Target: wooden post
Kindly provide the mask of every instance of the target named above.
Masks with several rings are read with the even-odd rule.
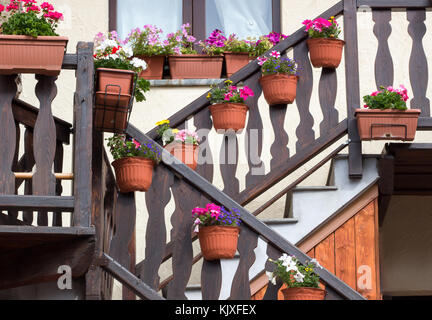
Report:
[[[86,227],[90,226],[91,219],[92,173],[92,134],[93,118],[92,120],[93,106],[94,72],[93,55],[93,43],[78,42],[77,49],[78,61],[76,75],[77,79],[76,84],[76,90],[74,98],[74,178],[75,176],[74,185],[75,207],[73,218],[73,226],[79,226]]]
[[[363,173],[362,154],[362,146],[357,127],[357,123],[354,115],[355,109],[360,107],[359,67],[358,54],[357,20],[357,0],[344,0],[344,38],[346,43],[345,46],[345,60],[347,109],[348,123],[348,135],[350,140],[349,149],[349,176],[352,178],[361,178]]]

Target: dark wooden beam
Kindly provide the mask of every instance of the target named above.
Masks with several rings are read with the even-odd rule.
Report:
[[[429,0],[357,0],[357,7],[366,6],[373,8],[387,8],[385,9],[394,8],[428,8],[432,7],[432,2]]]
[[[431,131],[432,129],[432,117],[419,117],[418,122],[417,130],[424,131]]]
[[[65,54],[63,60],[62,69],[71,70],[76,70],[77,68],[78,57],[77,54]]]
[[[72,212],[74,208],[74,197],[66,196],[62,197],[52,196],[41,196],[19,195],[2,195],[0,198],[0,210],[8,210],[12,209],[27,210],[46,210],[50,211],[55,210],[61,210],[67,212]]]
[[[55,281],[62,275],[58,271],[59,267],[63,265],[70,266],[72,273],[72,277],[77,278],[83,276],[86,272],[91,261],[94,249],[94,240],[91,236],[86,238],[77,238],[69,240],[52,242],[26,248],[8,251],[0,254],[0,290],[44,282]]]
[[[99,263],[102,268],[110,274],[116,279],[136,294],[136,295],[145,300],[165,300],[164,298],[134,275],[107,254],[103,254],[102,258],[101,258]]]
[[[379,225],[382,226],[394,191],[394,166],[395,160],[392,155],[384,155],[378,162],[378,172],[380,177],[378,185],[379,189],[379,193],[378,204],[379,208],[378,212],[379,216]]]

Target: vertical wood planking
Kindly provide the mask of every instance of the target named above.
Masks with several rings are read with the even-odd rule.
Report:
[[[164,257],[166,244],[165,208],[171,198],[170,188],[173,182],[173,174],[163,167],[159,165],[154,168],[153,180],[151,186],[145,195],[147,210],[149,215],[146,232],[146,239],[145,258],[140,277],[145,283],[155,290],[158,290],[160,278],[158,274],[160,266]]]
[[[56,146],[56,151],[54,161],[54,171],[55,173],[59,173],[63,172],[63,154],[64,150],[63,145],[61,141],[57,141]],[[62,226],[62,212],[60,211],[54,211],[53,214],[53,226]],[[61,196],[63,191],[62,184],[62,180],[58,179],[56,182],[55,192],[56,196]]]
[[[335,275],[351,287],[355,289],[356,288],[355,249],[355,227],[354,218],[352,218],[342,225],[339,229],[335,231]]]
[[[376,258],[375,222],[375,209],[374,202],[371,202],[355,216],[355,225],[356,261],[357,283],[357,291],[368,299],[377,299]]]
[[[20,138],[21,134],[20,129],[19,122],[15,121],[16,139],[16,146],[14,154],[13,164],[12,168],[13,172],[19,172],[21,171],[19,167],[19,161],[18,156],[19,158],[19,152]],[[16,220],[18,216],[18,211],[19,210],[15,209],[13,210],[9,210],[8,213],[9,218],[11,222]],[[20,184],[16,180],[15,182],[15,195],[18,195],[18,189]]]
[[[255,257],[254,250],[257,246],[258,234],[248,227],[243,225],[241,228],[241,232],[239,238],[238,246],[238,250],[240,257],[239,264],[232,283],[230,298],[236,300],[250,300],[251,296],[249,274],[249,270],[255,261]]]
[[[358,132],[357,123],[354,115],[355,109],[360,107],[360,96],[359,73],[357,25],[357,0],[343,0],[344,10],[344,32],[345,46],[344,50],[345,54],[345,69],[347,105],[348,127],[348,136],[350,140],[349,149],[349,176],[352,178],[361,178],[363,174],[362,151],[362,146]]]
[[[392,16],[391,9],[380,10],[374,9],[372,12],[372,16],[375,23],[373,30],[376,37],[378,41],[378,48],[376,56],[375,65],[375,78],[377,89],[381,86],[392,86],[394,81],[394,69],[393,62],[388,43],[388,39],[391,34],[392,30],[390,23]]]
[[[74,98],[74,166],[74,186],[73,186],[75,201],[75,209],[73,214],[72,225],[86,227],[90,226],[91,198],[91,182],[92,143],[93,111],[94,71],[93,52],[93,43],[79,42],[77,46],[78,63],[76,74],[77,79],[76,84],[76,90]]]
[[[193,255],[191,234],[193,221],[191,212],[201,198],[201,193],[182,180],[175,177],[172,191],[175,201],[176,208],[171,218],[171,223],[173,227],[171,231],[171,239],[174,244],[172,258],[173,274],[173,278],[168,287],[167,298],[176,300],[181,299],[186,299],[185,290],[191,274]]]
[[[33,140],[35,164],[36,164],[36,171],[32,179],[33,194],[41,196],[55,195],[56,180],[52,170],[55,156],[56,146],[56,131],[54,119],[52,113],[52,102],[57,94],[57,88],[55,84],[57,77],[52,77],[40,75],[35,75],[38,82],[35,89],[36,95],[40,103],[39,113],[35,124]],[[39,211],[37,220],[39,226],[48,226],[48,220],[47,211]]]
[[[296,100],[300,118],[300,122],[298,127],[296,130],[297,139],[296,146],[296,151],[298,152],[314,141],[315,137],[313,129],[314,119],[310,112],[310,103],[313,86],[313,80],[312,67],[309,59],[307,43],[304,40],[294,47],[294,57],[301,71],[301,75],[298,82]]]
[[[328,134],[330,130],[335,127],[338,123],[338,112],[335,106],[337,91],[337,80],[336,69],[324,68],[323,67],[319,84],[319,99],[321,108],[323,115],[323,119],[320,125],[320,135],[323,136]]]
[[[33,131],[30,127],[26,127],[24,137],[24,172],[31,172],[33,168],[35,163],[33,147]],[[33,222],[33,211],[23,211],[23,221],[30,226]],[[24,190],[25,195],[33,195],[32,186],[32,179],[27,179],[23,182],[25,183]]]
[[[420,109],[422,117],[431,117],[430,108],[430,102],[426,95],[428,84],[428,64],[422,41],[426,31],[425,18],[426,20],[426,13],[425,9],[416,10],[412,9],[407,9],[407,16],[409,23],[408,32],[413,41],[412,49],[409,64],[409,71],[411,84],[413,91],[413,97],[410,103],[410,107]]]
[[[15,177],[12,171],[12,167],[13,163],[16,145],[16,134],[15,123],[12,108],[12,101],[15,96],[17,89],[15,81],[15,76],[8,76],[0,75],[0,150],[2,150],[2,155],[0,158],[0,194],[7,195],[13,195],[15,191]]]
[[[335,273],[335,237],[333,233],[332,233],[324,240],[315,247],[315,258],[320,264],[322,266],[332,273]]]
[[[254,96],[247,99],[246,102],[249,108],[248,117],[248,122],[246,127],[245,142],[246,153],[249,169],[248,173],[246,175],[246,188],[257,183],[265,172],[265,168],[261,158],[263,143],[263,123],[258,104],[258,100],[262,94],[262,89],[259,83],[259,79],[261,76],[261,70],[260,70],[244,81],[244,85],[249,87],[254,91]]]

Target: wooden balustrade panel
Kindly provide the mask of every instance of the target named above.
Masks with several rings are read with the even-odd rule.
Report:
[[[15,120],[16,140],[16,146],[15,150],[14,155],[12,170],[14,172],[18,172],[20,171],[19,164],[19,158],[18,160],[19,154],[19,147],[20,137],[21,135],[19,123]],[[8,214],[11,224],[16,224],[13,222],[17,222],[18,214],[19,213],[17,209],[13,209],[15,210],[10,210],[9,209]],[[19,184],[16,181],[15,186],[15,190],[14,194],[17,195],[18,193]]]
[[[15,177],[12,171],[12,167],[14,159],[16,147],[16,131],[15,122],[12,110],[12,101],[17,91],[17,87],[15,81],[15,76],[8,76],[0,75],[0,150],[2,150],[2,155],[0,158],[0,194],[7,195],[12,195],[15,191]]]
[[[301,76],[299,78],[297,89],[296,101],[300,117],[300,122],[296,131],[297,138],[296,147],[297,153],[312,143],[315,139],[315,135],[313,129],[314,119],[309,109],[313,86],[313,80],[312,67],[309,59],[307,43],[304,40],[294,47],[294,58],[296,61],[301,72]]]
[[[145,194],[147,210],[149,215],[147,224],[146,235],[146,241],[145,258],[141,271],[140,278],[153,289],[158,291],[160,280],[158,272],[164,256],[166,247],[166,235],[165,212],[165,208],[170,201],[171,197],[170,188],[174,180],[174,175],[162,165],[159,165],[154,168],[153,178],[151,186]]]
[[[394,81],[394,66],[391,53],[389,48],[388,41],[390,34],[391,36],[392,29],[390,23],[392,16],[391,10],[373,10],[372,13],[373,20],[375,23],[373,30],[376,37],[378,41],[378,48],[375,61],[375,78],[377,89],[381,86],[392,86]]]
[[[339,122],[338,112],[335,106],[336,99],[337,93],[337,78],[336,69],[332,68],[322,68],[322,71],[319,83],[319,99],[321,108],[323,115],[323,119],[320,125],[320,135],[323,136],[328,134],[332,128],[336,127]]]
[[[251,296],[249,274],[249,270],[255,261],[255,257],[254,250],[257,246],[258,238],[258,234],[251,229],[246,226],[242,225],[240,234],[238,242],[238,250],[240,257],[239,264],[232,283],[230,298],[234,300],[250,300]]]
[[[262,93],[262,89],[259,83],[259,79],[261,76],[261,70],[260,70],[244,81],[244,85],[249,87],[254,91],[254,96],[247,99],[246,102],[249,108],[248,122],[246,128],[245,142],[247,159],[249,167],[249,171],[246,175],[246,187],[255,184],[265,172],[265,168],[261,159],[261,155],[263,146],[263,124],[262,119],[258,105],[258,101]]]
[[[236,172],[239,158],[238,154],[239,150],[238,145],[238,139],[235,133],[229,130],[228,132],[223,135],[223,138],[220,153],[220,170],[224,186],[223,192],[231,197],[237,197],[239,193],[239,181],[236,177]]]
[[[55,195],[56,181],[55,177],[52,171],[56,149],[56,129],[51,107],[54,99],[57,94],[57,88],[55,84],[57,77],[53,77],[38,75],[35,77],[38,81],[35,89],[36,95],[40,103],[39,111],[34,130],[34,139],[33,143],[34,149],[34,155],[36,166],[36,171],[33,177],[33,194],[41,196]],[[38,211],[38,225],[43,226],[48,226],[48,220],[47,211]]]
[[[185,290],[191,274],[193,255],[191,234],[193,226],[192,209],[195,208],[201,199],[201,192],[192,187],[186,182],[175,177],[174,182],[171,188],[174,198],[176,208],[171,218],[171,223],[173,227],[171,231],[171,241],[173,242],[172,259],[173,279],[169,284],[167,291],[167,299],[186,299]]]
[[[202,300],[217,300],[219,299],[222,282],[222,275],[221,264],[220,260],[215,260],[209,261],[203,258],[203,262],[201,274],[201,284]]]
[[[272,284],[269,280],[266,291],[263,297],[263,300],[277,300],[278,298],[278,293],[283,284],[281,280],[277,277],[276,284]],[[276,260],[282,255],[281,251],[270,244],[267,245],[267,250],[266,252],[269,259]],[[265,271],[269,272],[273,272],[275,269],[275,264],[267,259],[267,261],[265,265]]]
[[[270,119],[274,133],[275,139],[270,149],[271,157],[270,167],[272,171],[281,164],[289,159],[290,155],[290,151],[288,147],[289,137],[287,133],[284,128],[285,118],[287,111],[288,105],[275,105],[269,106]]]
[[[426,93],[428,86],[428,66],[427,59],[422,41],[426,31],[425,18],[426,20],[426,13],[425,9],[407,9],[407,18],[409,22],[408,32],[413,41],[411,54],[409,64],[409,71],[411,84],[413,92],[413,97],[410,101],[410,106],[413,110],[415,108],[421,110],[421,117],[431,117],[430,108],[430,100],[426,97]]]

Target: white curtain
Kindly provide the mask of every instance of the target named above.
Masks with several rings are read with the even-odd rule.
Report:
[[[232,33],[235,33],[240,39],[244,39],[248,37],[258,37],[262,35],[267,34],[272,31],[272,0],[206,0],[206,32],[207,36],[215,29],[221,29],[227,36]]]
[[[126,38],[130,31],[131,30],[138,27],[142,27],[147,24],[155,25],[163,30],[164,35],[178,30],[182,24],[182,0],[117,0],[117,32],[122,39]]]

